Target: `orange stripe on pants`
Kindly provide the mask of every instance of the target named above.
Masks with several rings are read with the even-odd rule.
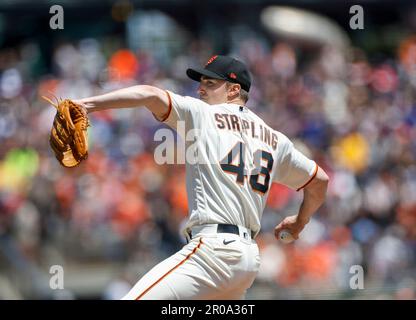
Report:
[[[161,281],[168,275],[184,263],[198,250],[203,242],[201,237],[200,240],[198,244],[193,250],[191,253],[186,256],[186,258],[179,263],[167,272],[160,278],[154,283],[150,286],[136,298],[135,299],[135,300],[139,300],[141,298],[156,285]]]

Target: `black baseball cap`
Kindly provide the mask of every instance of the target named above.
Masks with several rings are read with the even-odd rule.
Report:
[[[187,76],[193,80],[200,82],[202,76],[205,76],[209,78],[225,80],[234,83],[240,84],[242,89],[249,91],[251,83],[251,77],[246,65],[242,62],[234,58],[228,56],[218,55],[214,55],[209,59],[204,68],[190,68],[186,70]]]

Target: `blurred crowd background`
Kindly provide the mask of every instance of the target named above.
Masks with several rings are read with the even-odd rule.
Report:
[[[48,137],[55,109],[39,97],[46,95],[67,98],[81,98],[136,84],[150,84],[185,95],[196,96],[197,84],[186,77],[185,68],[202,64],[214,54],[230,54],[245,61],[252,72],[253,80],[248,106],[270,125],[290,137],[298,147],[326,170],[330,177],[327,201],[294,244],[283,245],[274,240],[273,229],[285,216],[296,213],[303,195],[280,185],[273,185],[262,221],[262,231],[256,239],[261,249],[262,263],[258,277],[246,297],[251,299],[416,299],[416,283],[416,6],[404,1],[361,2],[365,17],[363,30],[351,30],[348,0],[342,5],[333,1],[291,1],[293,6],[332,20],[340,29],[333,29],[322,23],[315,33],[333,32],[348,39],[340,44],[314,38],[303,29],[292,35],[267,29],[261,19],[262,12],[271,3],[266,1],[66,1],[61,3],[64,9],[64,30],[51,30],[49,24],[51,2],[6,1],[0,5],[0,299],[119,299],[151,267],[178,250],[185,242],[179,232],[187,216],[187,198],[185,186],[184,165],[156,165],[152,151],[160,142],[154,141],[154,133],[165,126],[157,122],[147,110],[141,108],[91,113],[89,159],[76,168],[66,169],[59,165],[49,147]],[[64,290],[51,290],[50,283],[55,264],[64,269]],[[364,289],[354,290],[350,287],[357,264],[364,270]]]

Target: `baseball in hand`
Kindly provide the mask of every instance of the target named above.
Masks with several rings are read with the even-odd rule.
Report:
[[[278,237],[280,241],[286,244],[293,242],[295,240],[289,231],[285,230],[283,230],[279,232]]]

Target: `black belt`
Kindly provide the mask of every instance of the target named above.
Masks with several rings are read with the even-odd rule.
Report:
[[[217,233],[229,233],[239,235],[239,230],[238,226],[229,224],[218,224],[217,231]],[[192,238],[192,234],[191,230],[188,234],[190,238],[191,240]],[[254,232],[251,232],[251,238],[254,239]]]
[[[229,233],[239,235],[239,229],[236,225],[224,224],[218,224],[217,231],[217,233]]]

